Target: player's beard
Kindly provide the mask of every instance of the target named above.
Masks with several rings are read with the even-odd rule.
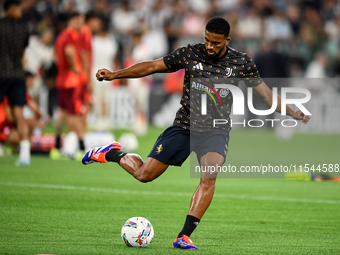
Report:
[[[207,47],[206,50],[207,54],[206,54],[208,58],[213,60],[216,59],[220,58],[222,55],[221,54],[223,50],[223,48],[218,52],[216,53],[214,50],[215,54],[216,55],[210,56],[208,53]]]

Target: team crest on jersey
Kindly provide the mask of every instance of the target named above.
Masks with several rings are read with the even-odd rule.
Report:
[[[159,154],[163,149],[162,143],[161,145],[160,145],[156,148],[157,150],[157,154]]]
[[[220,97],[223,98],[227,97],[229,93],[229,89],[221,89],[219,92]]]
[[[232,68],[228,68],[230,67],[226,68],[226,73],[227,71],[226,76],[229,77],[232,75]]]

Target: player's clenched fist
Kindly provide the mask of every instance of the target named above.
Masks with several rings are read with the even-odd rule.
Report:
[[[302,123],[307,124],[310,118],[310,116],[306,115],[300,110],[295,112],[294,113],[292,116],[294,119],[298,120],[302,120]]]
[[[112,80],[113,79],[112,74],[114,74],[110,71],[106,69],[101,69],[96,73],[96,77],[98,81],[108,80]]]

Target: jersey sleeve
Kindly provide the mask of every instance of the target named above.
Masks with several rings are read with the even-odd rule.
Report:
[[[259,85],[263,82],[262,78],[261,78],[258,70],[255,63],[254,63],[253,59],[246,55],[246,60],[245,64],[243,68],[243,81],[244,81],[246,86],[249,87],[255,87]]]
[[[166,66],[172,71],[177,71],[181,69],[186,68],[184,66],[186,59],[187,51],[187,47],[181,47],[177,49],[163,57],[163,60]]]
[[[64,39],[64,43],[62,43],[66,46],[67,45],[71,45],[75,46],[75,40],[72,35],[71,33],[67,33],[65,37],[62,39]]]

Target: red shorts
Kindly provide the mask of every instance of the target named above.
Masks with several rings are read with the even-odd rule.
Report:
[[[10,134],[12,130],[16,128],[15,124],[11,123],[6,120],[6,121],[1,124],[0,125],[0,142],[6,142],[9,134]]]
[[[82,90],[81,86],[75,88],[61,89],[58,90],[58,106],[63,110],[70,114],[80,115],[84,113],[83,101]]]
[[[93,104],[93,99],[92,95],[87,89],[87,85],[85,84],[83,84],[82,87],[81,95],[83,100],[83,103],[86,104]]]

